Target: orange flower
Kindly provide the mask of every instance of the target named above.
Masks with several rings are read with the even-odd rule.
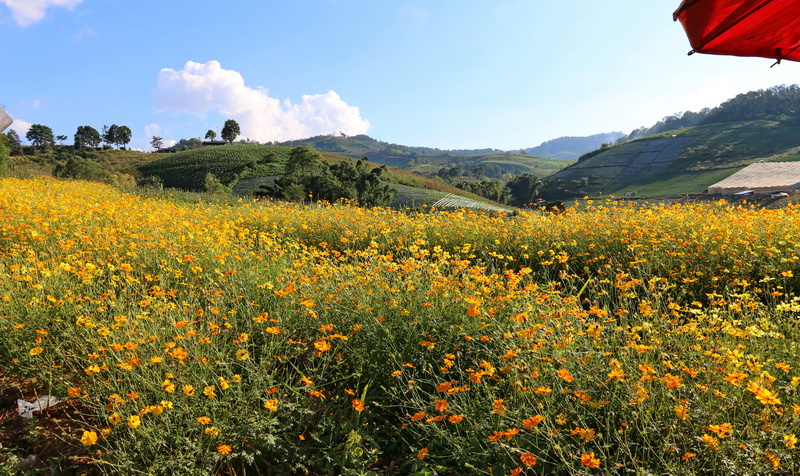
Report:
[[[574,382],[574,378],[567,369],[560,369],[556,372],[558,376],[558,377],[567,382]]]
[[[576,429],[571,430],[571,435],[577,435],[586,442],[592,441],[595,437],[596,433],[594,429],[586,429],[579,427],[574,428]]]
[[[532,416],[523,420],[523,427],[524,429],[528,429],[532,428],[536,426],[542,421],[544,420],[544,416],[538,414],[534,416]]]
[[[419,421],[425,418],[426,414],[426,412],[422,411],[421,412],[415,413],[411,418],[412,421]]]
[[[418,459],[422,460],[423,459],[427,456],[429,452],[428,448],[424,448],[420,450],[419,451],[417,454]]]
[[[331,347],[330,343],[325,340],[321,340],[314,343],[314,347],[321,352],[323,352],[327,351],[331,349]]]
[[[219,444],[217,447],[217,452],[222,455],[227,455],[231,453],[233,448],[229,445],[225,444]]]
[[[667,374],[662,378],[662,382],[666,384],[668,388],[672,389],[674,388],[678,388],[682,387],[682,377],[676,376],[671,374]]]
[[[580,458],[580,463],[590,468],[599,468],[601,461],[597,458],[595,458],[594,452],[587,454],[582,454]]]
[[[532,466],[536,464],[537,463],[537,459],[534,455],[529,452],[526,452],[522,454],[521,453],[520,458],[521,462],[526,466]]]
[[[212,421],[209,417],[205,416],[201,416],[196,419],[197,422],[203,425],[206,425],[211,423]]]
[[[452,423],[459,423],[464,420],[464,416],[459,414],[453,414],[455,415],[451,415],[448,417],[448,421]]]
[[[434,402],[434,408],[438,411],[443,412],[447,410],[448,408],[448,402],[444,399],[439,399]]]
[[[365,406],[364,402],[358,399],[353,399],[352,404],[353,408],[357,411],[360,412],[364,410]]]
[[[492,412],[498,414],[505,414],[507,410],[506,406],[504,404],[504,399],[496,399],[493,403],[493,407]]]

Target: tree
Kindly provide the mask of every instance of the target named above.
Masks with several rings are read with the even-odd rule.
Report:
[[[33,124],[26,134],[26,138],[30,141],[33,146],[44,148],[54,145],[55,140],[52,129],[48,126],[37,124]]]
[[[69,138],[65,135],[58,135],[56,138],[63,147],[63,141],[67,140]]]
[[[102,140],[99,132],[91,126],[79,126],[74,136],[74,147],[77,149],[82,149],[87,147],[96,148],[99,146]]]
[[[14,129],[10,129],[5,135],[7,139],[8,146],[12,155],[16,155],[21,154],[22,149],[21,142],[18,133]]]
[[[9,170],[11,165],[10,153],[10,149],[7,145],[8,140],[6,135],[0,134],[0,174],[3,174]]]
[[[214,141],[216,138],[216,132],[213,130],[209,129],[205,135],[205,139],[210,141]]]
[[[116,124],[112,124],[110,127],[104,125],[104,130],[102,138],[103,142],[107,145],[113,145],[117,143],[118,127]]]
[[[514,204],[518,206],[525,206],[533,202],[534,199],[538,194],[542,184],[538,177],[530,174],[522,174],[509,181],[506,187],[510,196],[513,200]]]
[[[130,142],[132,137],[132,133],[131,129],[127,126],[118,126],[117,135],[117,143],[121,149],[125,149]]]
[[[101,134],[101,138],[105,149],[108,145],[110,143],[108,139],[110,138],[109,131],[110,133],[109,128],[107,125],[103,125]]]
[[[156,151],[160,150],[162,148],[163,144],[163,138],[158,136],[153,136],[151,142],[151,147]]]
[[[116,145],[120,148],[124,148],[130,142],[132,134],[131,130],[126,126],[117,126],[116,124],[112,124],[106,131],[102,138],[105,143]]]
[[[322,160],[322,156],[319,152],[312,148],[304,146],[299,146],[292,149],[289,154],[285,169],[286,175],[306,175],[311,173],[318,172],[322,169],[324,164]],[[224,130],[223,135],[224,138]]]
[[[228,119],[225,123],[223,128],[221,134],[222,139],[231,143],[232,143],[240,133],[240,127],[238,123],[232,119]]]

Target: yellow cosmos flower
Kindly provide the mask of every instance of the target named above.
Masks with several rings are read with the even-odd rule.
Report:
[[[81,438],[81,442],[83,445],[90,446],[95,444],[98,440],[98,436],[96,432],[92,431],[83,431]]]
[[[128,417],[127,426],[131,428],[132,429],[138,428],[141,424],[141,420],[139,416],[137,415],[132,415]]]

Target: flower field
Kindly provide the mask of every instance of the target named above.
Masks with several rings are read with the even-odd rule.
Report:
[[[30,401],[49,394],[67,401],[34,415],[27,436],[0,448],[0,472],[18,469],[32,438],[58,440],[61,456],[41,462],[61,469],[79,464],[107,474],[729,474],[787,474],[800,470],[800,328],[800,242],[800,207],[766,210],[720,204],[637,207],[615,202],[596,203],[558,215],[523,212],[513,217],[466,211],[410,213],[383,209],[259,202],[191,204],[128,194],[104,185],[43,179],[0,179],[0,375],[3,393]],[[69,416],[58,425],[45,425],[57,410]]]

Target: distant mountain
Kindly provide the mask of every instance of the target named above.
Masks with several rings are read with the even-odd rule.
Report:
[[[338,135],[331,134],[277,143],[279,145],[288,147],[305,146],[311,147],[319,151],[334,153],[356,158],[368,157],[373,162],[400,167],[407,167],[409,163],[415,161],[421,156],[438,156],[442,155],[465,156],[503,152],[498,149],[463,149],[447,150],[428,147],[408,146],[380,141],[363,134],[354,136]]]
[[[588,152],[598,149],[604,144],[612,144],[625,135],[621,132],[611,132],[582,137],[567,136],[554,139],[544,142],[538,146],[525,149],[526,154],[535,156],[559,159],[575,159]]]

